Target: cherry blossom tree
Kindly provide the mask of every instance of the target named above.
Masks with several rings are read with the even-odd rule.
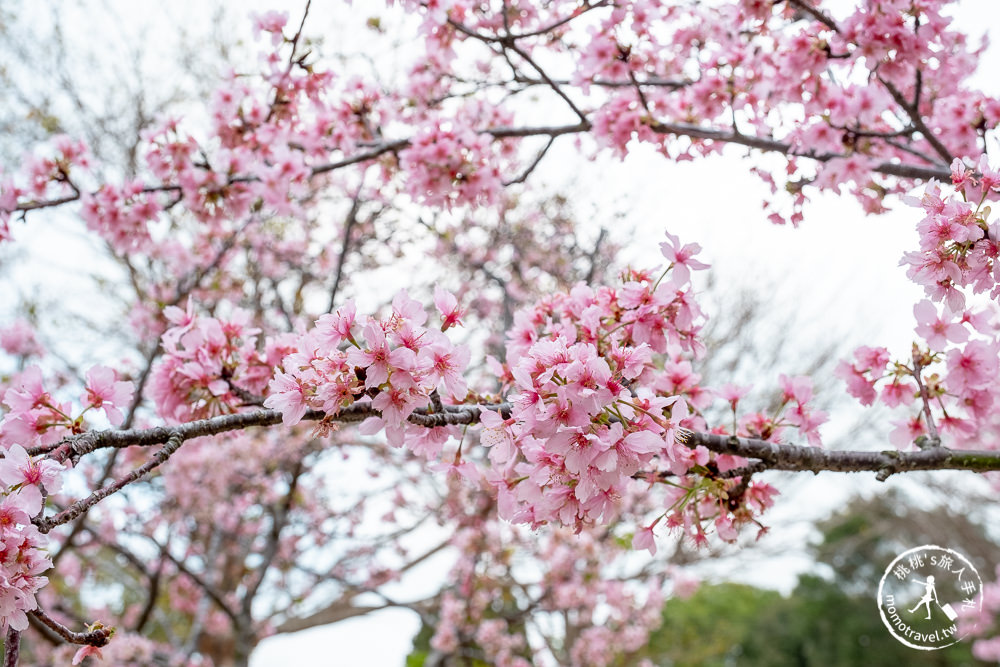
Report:
[[[682,573],[636,564],[635,550],[655,551],[671,532],[703,548],[762,529],[777,490],[764,480],[768,470],[870,472],[879,479],[914,471],[959,470],[988,477],[1000,468],[996,410],[1000,356],[994,302],[1000,294],[1000,231],[989,207],[1000,191],[994,153],[1000,102],[970,85],[981,51],[951,25],[945,0],[868,0],[842,12],[815,0],[690,2],[403,0],[358,23],[376,37],[394,22],[419,38],[405,46],[410,68],[387,78],[345,68],[310,37],[309,2],[297,15],[273,10],[253,17],[259,51],[255,69],[231,68],[198,111],[149,123],[131,153],[142,158],[116,176],[79,137],[58,136],[0,175],[0,253],[67,210],[120,269],[126,332],[113,360],[54,354],[27,318],[0,327],[9,372],[3,378],[0,622],[5,630],[5,665],[17,665],[22,648],[37,665],[105,658],[115,664],[245,664],[261,636],[332,622],[384,606],[407,606],[428,617],[436,660],[469,655],[497,664],[605,664],[637,650],[658,621],[662,596],[688,588]],[[755,382],[780,396],[775,406],[752,405],[746,385],[704,383],[695,368],[705,352],[707,318],[694,283],[706,267],[699,244],[662,231],[660,266],[628,267],[615,260],[623,240],[604,230],[588,235],[565,201],[536,190],[537,171],[564,143],[584,158],[651,147],[666,160],[684,161],[739,148],[774,195],[763,204],[773,223],[804,223],[810,194],[829,191],[852,197],[871,215],[900,200],[909,205],[920,243],[901,260],[927,298],[914,305],[914,345],[907,351],[864,345],[836,368],[851,397],[894,410],[877,451],[824,449],[814,381],[777,370]],[[429,601],[401,603],[383,588],[445,548],[457,554],[448,587]],[[381,302],[377,282],[351,280],[389,267],[404,275],[405,288]],[[548,564],[544,572],[518,572],[518,546]],[[409,263],[421,252],[439,266],[414,270]],[[450,529],[428,541],[422,527],[435,522]],[[996,659],[996,642],[986,641],[978,653]],[[107,589],[131,591],[108,603]]]

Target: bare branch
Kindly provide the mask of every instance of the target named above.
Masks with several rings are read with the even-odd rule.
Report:
[[[137,468],[124,477],[95,491],[89,496],[75,503],[65,510],[48,519],[40,519],[35,522],[40,532],[45,533],[49,532],[52,528],[72,520],[80,516],[103,499],[119,491],[128,485],[141,479],[151,471],[166,461],[183,443],[185,439],[175,434],[169,438],[163,448],[158,451],[148,462]]]
[[[942,443],[933,416],[930,403],[930,397],[926,386],[923,381],[922,376],[923,365],[916,345],[914,345],[912,361],[914,366],[913,373],[919,392],[922,402],[924,415],[930,439],[931,446],[938,446]]]
[[[361,188],[359,187],[352,200],[351,207],[346,218],[342,242],[333,284],[331,291],[328,312],[333,312],[336,305],[336,301],[350,244],[351,236],[353,230],[358,220],[358,215],[361,203]]]
[[[773,443],[755,439],[704,433],[691,433],[686,442],[688,446],[703,446],[713,452],[757,459],[765,463],[768,469],[796,471],[876,472],[878,480],[883,481],[893,474],[923,470],[963,470],[984,472],[1000,470],[1000,451],[958,451],[940,447],[916,452],[884,451],[833,451],[817,448]]]
[[[710,140],[747,146],[766,152],[775,152],[794,157],[803,157],[822,162],[826,162],[846,155],[830,153],[817,154],[810,151],[796,152],[790,144],[766,137],[760,137],[682,123],[651,121],[650,126],[653,131],[664,134],[674,134],[692,138]],[[935,179],[948,181],[951,177],[949,166],[929,167],[888,162],[884,162],[873,167],[871,171],[903,178]]]
[[[930,144],[938,155],[943,159],[945,165],[950,165],[954,157],[944,144],[938,139],[924,122],[919,110],[919,99],[909,102],[892,83],[878,75],[878,79],[890,94],[895,102],[907,113],[913,125]],[[918,78],[918,83],[923,79]],[[920,90],[919,84],[916,90]]]
[[[714,452],[762,460],[769,469],[799,471],[878,472],[880,480],[899,472],[948,469],[981,472],[1000,470],[1000,451],[961,451],[940,447],[933,450],[913,452],[885,451],[830,451],[817,448],[775,443],[757,439],[684,431],[687,446],[703,446]],[[152,460],[116,484],[140,477],[164,460],[186,439],[260,426],[272,426],[282,421],[282,414],[275,410],[261,410],[195,421],[176,426],[124,431],[94,431],[64,439],[52,458],[77,456],[105,447],[149,446],[168,443]],[[417,409],[407,420],[411,423],[427,427],[476,424],[479,420],[481,408],[498,412],[508,418],[512,406],[508,403],[472,405],[443,405],[443,412],[431,412],[424,408]],[[368,403],[357,403],[331,416],[317,410],[309,410],[303,420],[356,423],[381,414]],[[40,520],[39,527],[46,526],[46,530],[59,523],[54,520],[70,512],[72,507],[52,519]],[[80,503],[90,502],[94,495],[114,493],[106,487]]]
[[[289,487],[280,506],[272,512],[271,529],[268,535],[266,547],[261,555],[262,561],[257,567],[257,575],[247,587],[242,602],[242,612],[245,617],[251,617],[251,610],[253,601],[260,586],[263,582],[270,566],[277,554],[280,543],[280,534],[288,519],[298,487],[298,482],[304,470],[303,462],[299,460],[294,465],[289,483]]]
[[[101,626],[93,630],[84,633],[71,631],[51,617],[39,608],[28,612],[63,639],[69,643],[99,647],[107,645],[113,633],[113,629]]]
[[[835,32],[840,33],[840,28],[831,17],[812,5],[806,0],[788,0],[790,5],[798,8]]]
[[[551,136],[546,144],[538,153],[534,159],[520,175],[509,181],[505,181],[502,185],[508,186],[525,182],[532,172],[536,169],[555,141],[556,136]]]

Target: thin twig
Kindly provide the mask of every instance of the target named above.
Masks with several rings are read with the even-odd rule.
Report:
[[[113,629],[102,627],[86,632],[75,632],[70,630],[51,617],[39,608],[28,612],[40,621],[60,637],[69,643],[99,647],[107,645],[113,633]]]
[[[929,393],[923,381],[922,376],[923,366],[918,355],[919,353],[914,345],[913,358],[913,375],[917,384],[923,405],[923,410],[929,435],[929,444],[933,447],[937,447],[941,445],[941,439],[936,426],[931,409]]]
[[[893,84],[880,76],[876,76],[890,94],[895,102],[907,113],[912,123],[943,160],[945,165],[950,165],[954,158],[951,153],[924,122],[919,109],[919,99],[909,102]]]
[[[352,232],[357,223],[361,200],[361,187],[360,185],[352,201],[351,207],[346,218],[342,242],[334,279],[331,291],[328,312],[332,313],[336,306],[336,302],[346,260],[349,251]]]
[[[80,516],[103,499],[119,491],[129,484],[133,483],[141,479],[154,469],[166,461],[184,442],[185,438],[178,434],[173,434],[168,439],[164,446],[147,462],[124,477],[95,491],[87,497],[78,501],[65,510],[47,519],[40,519],[35,522],[40,532],[46,533],[56,526],[61,525]]]
[[[804,0],[788,0],[790,4],[800,9],[835,32],[840,33],[840,28],[832,18]]]

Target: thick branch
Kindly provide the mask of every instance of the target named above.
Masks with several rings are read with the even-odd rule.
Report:
[[[742,145],[765,152],[776,152],[789,156],[810,158],[822,162],[845,156],[838,154],[819,154],[795,151],[790,144],[773,139],[683,123],[650,121],[649,126],[655,132]],[[563,135],[587,132],[593,127],[588,120],[583,119],[578,123],[566,125],[484,128],[479,131],[498,139],[546,136],[552,138]],[[315,176],[376,159],[380,156],[407,148],[411,143],[409,139],[400,139],[373,146],[368,150],[335,162],[313,166],[309,172]],[[874,172],[902,178],[949,181],[951,177],[949,166],[925,166],[888,162],[884,162],[872,167]],[[80,194],[50,200],[19,204],[14,210],[22,212],[61,205],[79,200]],[[178,190],[180,186],[163,184],[146,188],[147,192],[158,192]],[[921,131],[935,147],[942,156],[947,153],[942,151],[943,146],[928,131]],[[228,183],[256,181],[256,177],[232,177]],[[914,123],[919,130],[921,124]]]
[[[245,617],[251,617],[251,612],[254,599],[267,574],[267,572],[278,553],[281,533],[286,524],[295,499],[299,480],[304,470],[303,462],[299,460],[295,464],[290,476],[289,487],[281,504],[272,511],[271,528],[267,538],[267,544],[261,556],[261,562],[257,567],[256,575],[246,587],[246,591],[243,597],[241,611]]]
[[[775,152],[794,157],[804,157],[822,162],[845,156],[831,153],[818,154],[810,152],[797,153],[790,144],[766,137],[761,137],[689,124],[652,121],[649,126],[653,131],[664,134],[673,134],[697,139],[710,140],[746,146],[765,152]],[[950,182],[950,168],[946,166],[932,167],[885,162],[872,167],[872,171],[879,173],[903,178],[936,179]]]
[[[19,659],[19,653],[21,633],[12,627],[8,627],[4,643],[5,646],[3,667],[17,667]]]
[[[190,569],[179,559],[170,554],[169,551],[164,549],[163,553],[178,569],[180,573],[189,578],[200,588],[202,589],[211,600],[232,622],[237,628],[240,624],[240,619],[236,612],[230,607],[226,601],[223,593],[219,591],[202,577]],[[197,633],[192,633],[192,638],[196,638]]]
[[[148,462],[137,468],[124,477],[106,486],[102,487],[87,497],[78,501],[65,510],[47,519],[38,520],[36,524],[40,532],[47,533],[53,528],[81,516],[103,499],[119,491],[126,486],[139,480],[168,459],[183,443],[184,439],[176,435],[171,435],[165,444]]]
[[[360,605],[354,604],[349,600],[339,600],[306,617],[288,619],[274,630],[278,633],[291,633],[323,625],[328,625],[347,619],[361,616],[393,606],[387,603],[375,605]]]
[[[768,469],[795,471],[877,472],[879,481],[883,481],[893,474],[905,472],[951,469],[984,472],[1000,470],[1000,451],[956,451],[941,447],[917,452],[883,451],[834,451],[817,448],[774,443],[753,439],[703,433],[691,433],[686,442],[690,446],[703,446],[716,453],[733,455],[761,460]]]
[[[914,452],[882,451],[836,451],[767,442],[763,440],[694,432],[687,432],[686,444],[693,446],[702,445],[711,451],[762,460],[771,469],[818,472],[822,470],[845,472],[870,471],[879,473],[881,479],[898,472],[947,469],[983,472],[1000,470],[1000,451],[955,451],[943,447],[933,450]],[[222,416],[169,427],[159,427],[143,430],[111,431],[93,431],[66,439],[57,448],[67,453],[61,458],[82,455],[104,447],[151,446],[171,441],[179,444],[188,439],[258,426],[272,426],[282,421],[282,414],[275,410],[260,410],[252,412]],[[473,424],[479,422],[480,408],[496,411],[508,418],[512,406],[508,403],[475,405],[444,405],[441,412],[432,412],[425,408],[415,410],[408,422],[427,427]],[[359,403],[343,409],[337,415],[327,415],[321,411],[311,410],[304,415],[303,420],[356,423],[381,414],[368,403]],[[48,526],[51,519],[41,521]],[[155,463],[151,461],[142,468]]]

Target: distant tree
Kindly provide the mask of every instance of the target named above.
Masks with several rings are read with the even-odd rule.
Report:
[[[1000,549],[982,526],[942,505],[926,510],[915,508],[913,499],[897,492],[870,498],[858,497],[819,525],[823,537],[809,548],[816,561],[816,570],[832,576],[803,575],[789,596],[740,584],[702,585],[690,599],[671,599],[664,604],[663,623],[651,636],[648,652],[639,654],[659,665],[775,666],[780,667],[879,665],[986,665],[973,657],[971,641],[958,643],[942,651],[919,652],[898,642],[885,627],[874,599],[878,582],[888,564],[904,550],[937,540],[954,546],[983,568]],[[990,619],[980,619],[984,631],[990,631]]]

